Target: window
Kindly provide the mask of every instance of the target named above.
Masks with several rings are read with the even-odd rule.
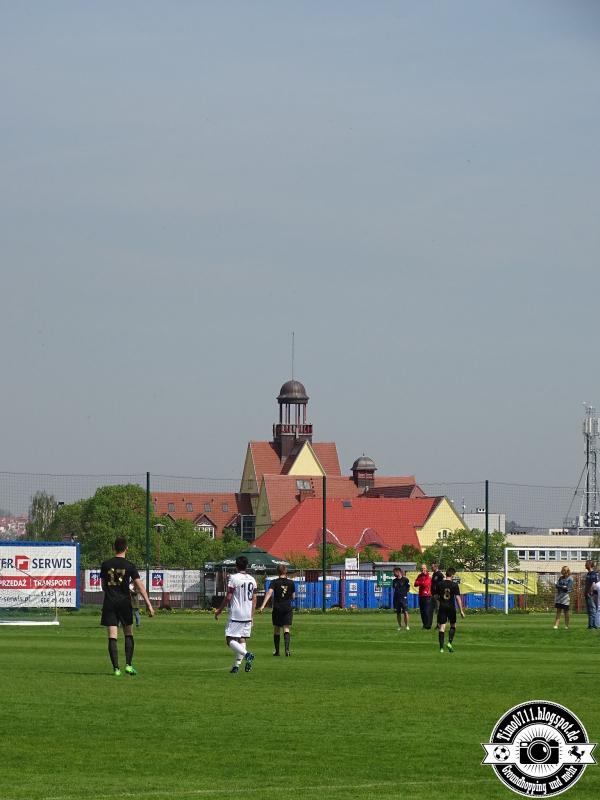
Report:
[[[307,480],[300,479],[296,480],[296,485],[298,490],[310,490],[311,488],[311,482],[308,480]]]
[[[535,560],[536,558],[536,551],[534,550],[529,550],[528,553],[528,560]]]
[[[557,552],[556,550],[550,550],[549,552],[548,550],[549,556],[549,560],[556,560],[556,556]]]
[[[538,559],[541,561],[547,560],[547,551],[543,550],[540,550],[538,555]]]
[[[228,502],[227,504],[226,502],[222,504],[222,511],[224,512],[228,512],[229,510]]]
[[[579,558],[579,554],[577,550],[571,550],[569,556],[570,560],[578,560]]]
[[[565,550],[561,550],[560,553],[560,560],[568,560],[569,556],[568,553],[569,552]]]
[[[211,512],[212,510],[212,506],[210,502],[206,502],[208,503],[204,503],[204,511],[207,512]]]
[[[519,550],[518,553],[518,558],[521,560],[526,560],[527,557],[526,552],[525,550]]]
[[[207,523],[201,523],[197,526],[197,530],[207,533],[211,539],[215,539],[215,531],[214,526]]]
[[[186,508],[187,512],[193,512],[193,505],[191,502],[187,502],[189,503],[186,503]]]
[[[169,502],[168,505],[168,511],[169,513],[173,513],[175,510],[175,503],[173,502]]]

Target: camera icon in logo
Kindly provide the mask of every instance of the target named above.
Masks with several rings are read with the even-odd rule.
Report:
[[[530,765],[537,764],[546,764],[551,765],[559,763],[559,743],[557,739],[548,739],[538,736],[528,741],[519,743],[519,760],[521,764],[526,764]]]

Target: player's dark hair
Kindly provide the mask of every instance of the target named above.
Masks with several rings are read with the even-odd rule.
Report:
[[[128,548],[127,539],[123,536],[118,536],[114,542],[114,551],[117,553],[123,552]]]
[[[246,569],[248,565],[248,559],[244,556],[238,556],[236,559],[236,567],[237,569],[242,571],[246,570]]]
[[[451,577],[456,573],[456,569],[452,567],[449,567],[446,571],[446,577]]]
[[[280,577],[286,574],[287,572],[287,566],[282,564],[279,564],[277,568],[277,572]]]

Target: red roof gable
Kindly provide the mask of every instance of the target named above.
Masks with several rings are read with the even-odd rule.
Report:
[[[327,530],[347,547],[366,546],[365,537],[374,544],[378,541],[383,542],[382,554],[409,544],[420,549],[416,528],[422,526],[443,498],[439,497],[409,498],[371,498],[360,497],[351,499],[350,507],[345,507],[342,499],[327,499]],[[280,557],[296,554],[314,555],[316,537],[322,532],[322,499],[308,498],[291,510],[265,533],[256,540],[257,545]],[[366,529],[370,529],[369,536],[363,536]]]
[[[253,514],[248,498],[235,493],[212,493],[154,492],[152,495],[155,514],[159,516],[169,516],[175,519],[186,519],[195,522],[204,518],[214,525],[216,537],[221,537],[224,528],[235,524],[239,514]]]
[[[272,522],[275,523],[291,510],[301,499],[301,493],[296,482],[301,480],[310,482],[311,489],[303,493],[303,502],[310,496],[323,498],[321,477],[294,475],[271,475],[265,474],[263,478]],[[365,492],[362,487],[358,487],[351,476],[327,476],[327,494],[328,498],[352,499],[361,495]],[[415,482],[414,476],[402,476],[386,477],[382,476],[380,480],[390,492],[398,492],[393,497],[404,497],[425,496]]]
[[[275,475],[286,474],[294,462],[295,457],[288,458],[283,464],[280,459],[274,442],[258,441],[250,441],[249,446],[253,463],[257,485],[260,486],[264,474]],[[311,445],[322,467],[327,475],[340,476],[341,472],[336,445],[332,442],[316,442]]]

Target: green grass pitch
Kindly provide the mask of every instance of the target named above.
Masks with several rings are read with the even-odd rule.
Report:
[[[112,677],[103,629],[99,627],[97,613],[64,614],[59,628],[0,628],[0,666],[4,689],[0,712],[1,733],[0,796],[3,800],[112,800],[136,797],[165,800],[287,797],[332,800],[437,796],[439,792],[455,800],[507,798],[516,796],[500,783],[490,767],[481,766],[483,748],[497,719],[511,706],[528,699],[549,699],[564,704],[580,717],[592,741],[600,742],[600,717],[597,700],[600,677],[600,631],[587,631],[584,615],[573,617],[571,630],[554,631],[550,614],[525,616],[475,615],[459,621],[455,654],[439,654],[436,631],[423,631],[413,613],[411,631],[398,633],[393,613],[297,614],[293,629],[292,658],[273,658],[270,615],[259,616],[251,642],[257,658],[252,673],[229,674],[232,657],[224,642],[224,618],[217,624],[210,614],[172,614],[144,620],[136,636],[137,677]],[[592,766],[566,796],[574,799],[600,796],[600,767]]]

